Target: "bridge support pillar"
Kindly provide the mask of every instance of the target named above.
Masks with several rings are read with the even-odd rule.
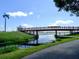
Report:
[[[27,33],[27,31],[24,32]]]
[[[29,31],[29,34],[31,34],[31,31]]]
[[[30,34],[34,34],[32,32],[34,31],[30,31]]]
[[[38,37],[39,39],[38,31],[36,31],[36,44],[38,44]]]
[[[35,35],[33,30],[32,34]]]
[[[29,31],[26,31],[24,32],[29,34]]]
[[[57,30],[55,30],[55,37],[57,37]]]
[[[29,31],[26,32],[29,34]]]
[[[73,30],[70,30],[70,34],[73,34]]]

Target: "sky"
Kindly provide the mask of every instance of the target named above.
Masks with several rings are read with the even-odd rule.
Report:
[[[3,31],[4,29],[4,18],[1,16],[5,13],[6,13],[10,15],[10,17],[11,18],[7,19],[7,31],[13,31],[17,29],[17,27],[21,25],[21,26],[26,27],[37,27],[52,26],[79,26],[79,17],[77,17],[74,15],[75,16],[70,16],[70,13],[68,12],[63,11],[59,12],[58,13],[58,8],[56,7],[54,2],[52,1],[54,0],[1,0],[0,3],[0,31]]]

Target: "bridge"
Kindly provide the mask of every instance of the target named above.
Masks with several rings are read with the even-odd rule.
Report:
[[[18,29],[18,31],[29,33],[32,34],[36,34],[33,32],[44,31],[55,31],[56,33],[57,36],[57,31],[70,31],[71,34],[73,31],[79,31],[79,27],[69,26],[54,26],[42,27],[36,27],[26,28],[19,26],[21,27],[16,28]]]
[[[60,31],[70,31],[70,34],[74,34],[72,33],[76,31],[77,32],[79,32],[79,27],[77,26],[54,26],[42,27],[37,27],[25,28],[20,26],[16,29],[19,31],[31,34],[39,36],[38,33],[40,31],[55,31],[55,36],[57,36],[57,32]],[[38,41],[37,42],[38,44]]]

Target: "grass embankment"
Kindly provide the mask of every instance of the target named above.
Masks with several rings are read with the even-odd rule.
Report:
[[[24,49],[20,49],[12,52],[0,55],[0,59],[20,59],[25,56],[26,56],[35,52],[49,47],[52,46],[66,42],[73,41],[73,40],[77,40],[77,38],[66,38],[65,40],[65,38],[61,40],[57,40],[56,42],[52,43],[48,43],[46,44],[33,47]]]
[[[5,47],[0,47],[0,54],[8,53],[19,49],[18,48],[16,45],[10,45]]]
[[[0,54],[8,53],[14,51],[18,49],[19,48],[15,45],[23,44],[21,43],[27,42],[33,39],[35,37],[33,35],[25,34],[27,33],[17,32],[0,32]],[[1,59],[1,58],[0,57],[0,59]]]
[[[30,35],[20,32],[0,32],[0,43],[10,44],[8,43],[12,44],[10,43],[18,44],[24,42],[26,42],[32,39],[33,37],[34,36]]]

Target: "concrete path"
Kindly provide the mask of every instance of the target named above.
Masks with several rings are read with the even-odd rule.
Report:
[[[23,58],[21,59],[79,59],[79,40],[74,40],[76,41],[72,41],[67,43],[60,44],[52,47],[47,48],[33,54]]]

